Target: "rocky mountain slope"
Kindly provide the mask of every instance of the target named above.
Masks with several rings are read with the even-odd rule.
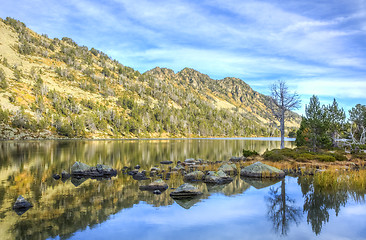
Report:
[[[27,28],[24,23],[11,18],[0,19],[0,138],[5,139],[44,138],[64,137],[71,138],[120,138],[153,137],[268,136],[278,136],[278,131],[273,127],[270,111],[268,107],[269,97],[256,92],[242,80],[235,78],[227,78],[220,80],[215,80],[193,69],[186,68],[175,74],[173,70],[157,67],[142,74],[129,67],[125,66],[98,50],[78,45],[70,38],[50,39],[46,34],[40,35]],[[297,127],[301,117],[293,113],[294,119],[288,123],[287,132]]]

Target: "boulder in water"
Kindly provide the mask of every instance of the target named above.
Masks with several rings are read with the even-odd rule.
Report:
[[[202,181],[204,177],[205,174],[201,171],[196,171],[189,173],[184,176],[184,181]]]
[[[88,165],[83,163],[77,162],[75,162],[73,166],[71,168],[71,175],[75,177],[84,177],[99,178],[103,178],[117,175],[117,170],[114,169],[106,165],[99,164],[98,163],[96,167],[91,167]]]
[[[183,198],[189,198],[197,196],[203,194],[197,188],[192,185],[188,183],[186,183],[180,186],[174,191],[170,193],[170,195],[171,197],[176,199]]]
[[[285,175],[284,171],[281,170],[271,166],[264,164],[261,162],[256,162],[244,168],[240,171],[241,176],[247,177],[262,178],[283,178]]]
[[[216,172],[212,171],[209,171],[205,177],[204,180],[205,183],[214,184],[224,184],[229,183],[233,181],[233,178],[232,178],[228,176],[221,170],[220,170]]]
[[[138,188],[143,191],[147,190],[148,191],[152,191],[156,190],[165,191],[168,187],[168,185],[161,179],[159,179],[147,185],[141,186]]]
[[[236,165],[234,164],[224,163],[226,164],[221,165],[218,170],[222,170],[225,174],[230,175],[236,175],[238,172]]]

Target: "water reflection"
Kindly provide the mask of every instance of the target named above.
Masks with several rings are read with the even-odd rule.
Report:
[[[334,209],[337,213],[351,200],[362,202],[366,189],[334,189],[330,191],[320,190],[312,177],[299,177],[295,188],[302,193],[303,198],[295,198],[286,192],[286,182],[261,181],[249,179],[242,179],[238,176],[228,185],[207,185],[203,183],[194,184],[204,194],[199,198],[176,202],[169,196],[172,189],[165,191],[159,195],[155,195],[150,192],[138,190],[140,185],[145,185],[158,178],[153,176],[150,180],[138,181],[120,171],[125,166],[140,165],[142,169],[149,169],[154,165],[168,172],[169,166],[158,164],[163,160],[181,161],[187,158],[200,158],[211,161],[227,160],[232,156],[239,156],[243,148],[263,152],[266,148],[279,147],[279,142],[231,140],[175,140],[173,141],[45,141],[23,142],[0,142],[0,235],[2,239],[43,239],[59,237],[63,239],[70,238],[76,232],[96,228],[102,223],[108,223],[110,218],[143,202],[160,209],[166,206],[178,206],[188,214],[195,209],[201,209],[207,202],[218,201],[223,198],[228,199],[234,197],[243,201],[249,201],[246,197],[253,192],[260,192],[260,199],[267,195],[265,205],[259,208],[260,214],[266,214],[279,234],[285,237],[292,227],[303,220],[297,206],[303,204],[303,211],[315,234],[320,234],[323,225],[329,221],[329,210]],[[93,166],[99,163],[106,164],[118,169],[118,175],[109,179],[77,179],[73,178],[58,180],[51,178],[54,173],[60,174],[63,170],[69,171],[74,161],[80,161]],[[20,193],[35,206],[19,217],[12,209],[12,205]],[[172,174],[167,182],[170,188],[178,188],[184,181],[180,174]],[[247,203],[254,208],[259,203],[257,201]],[[234,216],[238,209],[232,209],[233,213],[227,215]],[[260,219],[257,223],[251,223],[260,228]],[[281,185],[278,187],[268,187],[274,184]],[[171,218],[172,223],[178,219]]]
[[[311,226],[313,231],[316,235],[320,234],[325,223],[329,222],[330,214],[330,210],[334,210],[337,217],[338,216],[342,207],[345,207],[350,198],[356,202],[365,203],[364,198],[366,190],[361,185],[358,189],[348,187],[346,188],[340,187],[336,181],[335,187],[324,189],[322,185],[315,183],[316,178],[308,176],[300,176],[298,179],[298,184],[300,185],[304,200],[303,212],[307,214],[307,221]],[[333,184],[335,183],[325,182],[325,185]]]
[[[286,186],[285,179],[282,179],[280,187],[276,188],[270,188],[269,193],[266,199],[268,206],[268,210],[267,215],[273,224],[273,227],[276,233],[278,233],[283,236],[286,236],[292,223],[299,225],[302,214],[301,208],[296,206],[296,200],[290,197],[286,193]]]

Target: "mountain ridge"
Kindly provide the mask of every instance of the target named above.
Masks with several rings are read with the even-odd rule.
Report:
[[[12,18],[0,19],[0,69],[3,75],[0,79],[0,105],[0,131],[3,139],[19,139],[19,133],[30,133],[20,138],[34,137],[47,138],[60,137],[109,138],[162,137],[207,137],[218,136],[222,137],[243,136],[278,136],[278,131],[273,127],[270,111],[268,107],[269,97],[255,91],[241,79],[229,77],[218,80],[211,79],[209,76],[191,68],[185,68],[176,73],[172,69],[156,67],[143,73],[121,64],[101,51],[76,44],[72,39],[65,37],[61,39],[51,39],[45,34],[40,35],[27,28],[25,24]],[[289,122],[288,132],[298,127],[300,118],[296,113],[291,113],[295,120]]]

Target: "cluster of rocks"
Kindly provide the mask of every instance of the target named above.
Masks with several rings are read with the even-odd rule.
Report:
[[[65,181],[71,177],[71,176],[67,171],[63,170],[61,174],[61,177],[60,175],[56,173],[51,176],[56,180],[62,179],[60,180]]]
[[[101,164],[97,164],[96,167],[92,167],[84,163],[76,162],[75,162],[73,166],[71,168],[71,174],[73,177],[77,177],[98,178],[106,178],[114,176],[116,176],[118,171],[106,165]]]
[[[113,176],[117,176],[117,170],[114,169],[108,166],[100,164],[97,164],[96,167],[92,167],[86,164],[78,162],[75,162],[71,168],[71,173],[66,172],[68,171],[63,170],[61,174],[62,175],[60,175],[56,173],[51,176],[56,180],[60,179],[64,182],[71,177],[71,183],[76,187],[83,183],[85,181],[89,178],[101,180],[105,179],[109,179]]]

